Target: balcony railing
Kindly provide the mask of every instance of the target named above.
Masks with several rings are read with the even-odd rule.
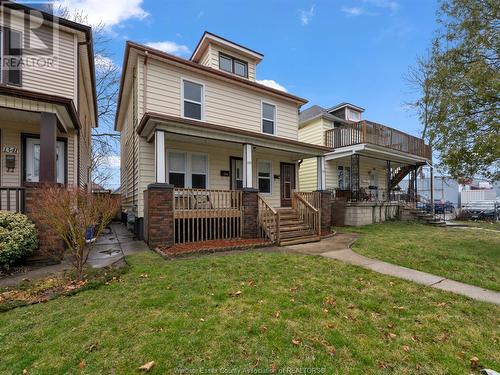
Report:
[[[386,126],[367,121],[363,121],[355,123],[348,124],[332,129],[326,131],[325,138],[326,146],[336,149],[338,148],[360,144],[371,144],[380,146],[432,160],[432,151],[430,146],[425,144],[424,140]]]

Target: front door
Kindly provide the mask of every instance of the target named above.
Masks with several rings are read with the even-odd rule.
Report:
[[[234,157],[230,157],[230,189],[233,190],[241,190],[243,187],[243,160],[242,158]]]
[[[288,163],[280,163],[280,187],[281,207],[291,207],[291,203],[293,191],[296,187],[295,170],[295,165]]]
[[[26,137],[25,144],[26,149],[25,154],[26,159],[25,162],[25,182],[39,182],[40,176],[40,139],[38,138]],[[61,141],[57,141],[56,158],[56,163],[57,183],[64,184],[65,182],[65,161],[66,157],[65,152],[65,142]]]

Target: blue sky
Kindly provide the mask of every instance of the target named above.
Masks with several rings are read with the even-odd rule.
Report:
[[[196,0],[176,1],[154,0],[62,0],[63,4],[81,8],[88,13],[91,22],[104,21],[112,37],[113,61],[121,66],[125,41],[130,40],[142,43],[151,43],[179,56],[189,58],[203,32],[207,30],[265,54],[257,69],[257,79],[274,81],[292,93],[308,99],[310,103],[303,108],[316,104],[327,107],[345,101],[365,107],[364,118],[389,125],[415,135],[419,135],[420,125],[417,118],[405,108],[404,103],[412,98],[403,76],[418,55],[423,55],[430,44],[436,25],[437,2],[429,0],[349,0],[314,1],[206,1]]]

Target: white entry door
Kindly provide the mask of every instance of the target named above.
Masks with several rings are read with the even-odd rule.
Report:
[[[26,138],[26,182],[39,182],[40,176],[40,138]],[[65,151],[65,143],[62,141],[58,141],[56,145],[56,160],[57,169],[56,167],[57,183],[64,184],[65,182],[65,162],[66,158]]]

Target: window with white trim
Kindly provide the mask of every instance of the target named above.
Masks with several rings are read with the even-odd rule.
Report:
[[[202,120],[203,114],[203,85],[193,82],[186,80],[182,80],[183,88],[183,92],[182,115],[184,117],[198,120]]]
[[[265,193],[269,194],[272,192],[271,188],[272,166],[271,161],[259,160],[257,169],[258,179],[258,187],[260,193]]]
[[[189,188],[206,189],[208,184],[208,156],[205,154],[192,153],[173,151],[169,151],[168,157],[169,183],[179,188]]]
[[[263,102],[262,105],[262,132],[268,134],[272,134],[272,135],[276,134],[276,106],[268,103]]]
[[[346,190],[350,189],[350,167],[340,166],[337,167],[338,171],[338,188],[341,190]]]

